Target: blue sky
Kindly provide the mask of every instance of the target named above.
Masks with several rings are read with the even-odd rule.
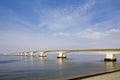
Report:
[[[120,1],[118,0],[0,0],[0,52],[2,53],[6,52],[27,51],[35,50],[50,49],[72,49],[93,48],[119,48],[120,46]]]

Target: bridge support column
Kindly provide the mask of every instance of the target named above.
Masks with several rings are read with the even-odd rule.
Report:
[[[27,52],[24,52],[24,55],[27,56]]]
[[[40,52],[40,56],[38,57],[46,57],[45,52]]]
[[[21,52],[19,52],[19,56],[21,56]]]
[[[20,53],[21,57],[23,54],[21,51]]]
[[[108,53],[107,55],[106,53],[106,59],[105,57],[104,61],[116,61],[115,54],[112,54]]]
[[[31,56],[35,56],[34,52],[30,52],[30,54]]]
[[[56,57],[59,58],[66,58],[66,55],[65,57],[64,52],[57,52],[60,54]]]
[[[18,52],[17,55],[20,55],[20,52]]]
[[[22,56],[24,56],[24,52],[22,52]]]

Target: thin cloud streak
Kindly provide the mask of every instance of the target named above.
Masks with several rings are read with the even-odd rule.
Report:
[[[115,33],[120,33],[120,29],[112,29],[105,31],[100,31],[102,32],[96,31],[91,30],[93,29],[88,29],[81,32],[73,33],[62,33],[64,32],[60,33],[62,32],[58,33],[55,33],[52,35],[57,36],[64,36],[71,37],[84,38],[95,40],[97,39],[101,39],[105,37],[107,37]]]
[[[57,36],[72,36],[68,33],[58,32],[60,33],[55,33],[52,35]]]
[[[56,9],[58,8],[54,9],[51,9],[47,8],[50,10],[44,11],[44,16],[40,22],[39,26],[40,28],[42,27],[46,27],[50,29],[51,30],[56,31],[60,31],[65,29],[70,28],[74,26],[78,27],[78,23],[79,24],[81,23],[82,25],[85,24],[86,20],[88,23],[89,18],[90,17],[86,15],[82,15],[85,14],[90,8],[91,6],[95,4],[95,1],[93,0],[91,1],[89,1],[85,3],[85,4],[81,6],[82,5],[75,7],[73,6],[71,9],[67,8],[66,8],[62,10]]]

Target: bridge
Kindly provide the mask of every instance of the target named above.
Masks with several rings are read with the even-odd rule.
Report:
[[[92,53],[105,54],[106,56],[104,60],[107,61],[116,61],[115,53],[116,54],[120,54],[120,48],[114,48],[116,49],[113,48],[111,49],[87,49],[73,50],[39,50],[35,51],[21,52],[16,52],[11,54],[16,55],[22,55],[27,56],[28,55],[35,56],[36,53],[40,53],[40,57],[46,57],[45,53],[48,53],[53,52],[58,53],[57,59],[58,58],[66,58],[66,55],[64,54],[69,53],[77,52],[82,53],[80,52],[84,53],[82,52],[88,53]]]

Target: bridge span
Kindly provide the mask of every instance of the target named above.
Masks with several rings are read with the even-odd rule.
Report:
[[[73,50],[40,50],[34,51],[20,52],[11,53],[14,55],[26,55],[24,56],[28,55],[35,56],[36,53],[39,53],[40,55],[40,57],[46,57],[45,53],[48,53],[53,52],[58,53],[57,59],[58,58],[66,58],[65,54],[68,53],[78,52],[81,53],[81,52],[84,53],[82,52],[89,53],[94,53],[105,54],[106,56],[104,60],[107,61],[116,61],[115,53],[116,54],[120,54],[120,48],[114,48],[116,49],[113,48],[111,49],[87,49]]]

